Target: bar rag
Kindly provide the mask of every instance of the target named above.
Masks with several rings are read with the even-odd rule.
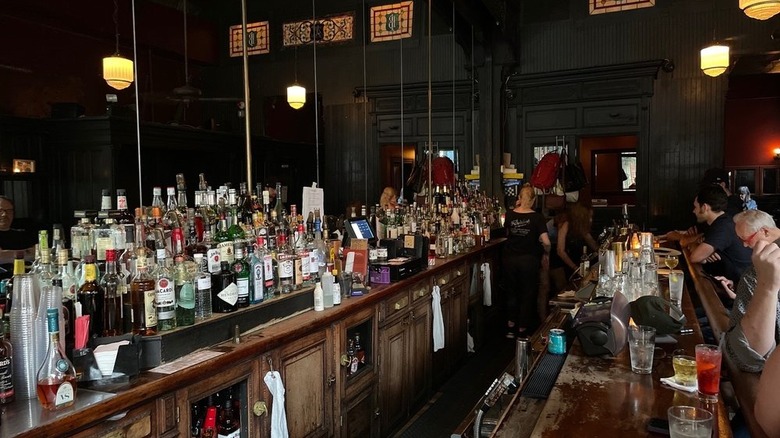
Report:
[[[489,262],[486,262],[481,265],[481,270],[483,274],[483,305],[488,306],[492,306],[492,298],[491,275],[491,268]]]
[[[434,286],[432,293],[432,301],[433,323],[432,331],[433,333],[433,351],[435,352],[445,347],[444,325],[441,304],[440,286]]]
[[[474,263],[472,267],[472,276],[469,295],[476,295],[478,292],[478,287],[479,275],[478,264]]]
[[[271,410],[271,438],[289,438],[285,407],[285,390],[279,371],[268,371],[263,380],[271,393],[273,398],[273,402]]]

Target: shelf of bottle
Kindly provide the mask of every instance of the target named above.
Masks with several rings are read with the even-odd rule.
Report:
[[[280,320],[313,307],[313,287],[306,287],[299,290],[270,299],[258,304],[254,304],[230,313],[214,313],[211,318],[198,322],[191,326],[180,327],[151,336],[143,336],[142,341],[142,351],[141,369],[151,368],[176,359],[202,348],[218,344],[233,338],[235,327],[238,326],[240,333],[244,333],[256,327],[276,320]]]

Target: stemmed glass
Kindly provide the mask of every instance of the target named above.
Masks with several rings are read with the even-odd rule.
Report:
[[[664,262],[666,266],[670,269],[670,271],[677,267],[678,263],[678,257],[675,255],[667,255]]]

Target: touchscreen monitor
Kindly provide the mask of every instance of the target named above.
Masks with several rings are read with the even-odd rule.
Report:
[[[374,239],[375,237],[374,233],[369,223],[366,218],[352,218],[347,220],[347,227],[348,233],[351,238],[364,239]]]

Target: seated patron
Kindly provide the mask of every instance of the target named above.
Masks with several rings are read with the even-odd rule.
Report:
[[[703,264],[705,271],[711,275],[721,275],[736,283],[750,264],[751,250],[743,245],[743,243],[737,236],[734,223],[730,216],[725,213],[727,202],[727,195],[720,186],[711,186],[700,189],[693,203],[694,207],[693,212],[698,222],[707,224],[708,226],[700,242],[692,244],[690,262]]]
[[[766,361],[758,386],[754,408],[754,414],[757,421],[768,437],[780,437],[780,415],[778,415],[778,406],[780,406],[780,354],[775,350]],[[753,261],[757,272],[757,287],[756,294],[760,293],[757,288],[765,289],[767,294],[774,292],[776,300],[777,292],[780,288],[780,248],[774,243],[767,243],[761,242],[756,244]]]
[[[736,295],[732,308],[729,329],[723,338],[723,349],[725,353],[738,368],[746,372],[757,373],[762,371],[766,359],[780,340],[780,302],[777,288],[771,290],[766,283],[759,285],[757,279],[757,259],[765,258],[769,243],[780,243],[780,228],[777,228],[773,219],[769,214],[758,210],[751,210],[735,215],[734,220],[736,233],[745,246],[753,248],[753,264],[745,271],[736,287]],[[726,287],[730,286],[727,282]]]

